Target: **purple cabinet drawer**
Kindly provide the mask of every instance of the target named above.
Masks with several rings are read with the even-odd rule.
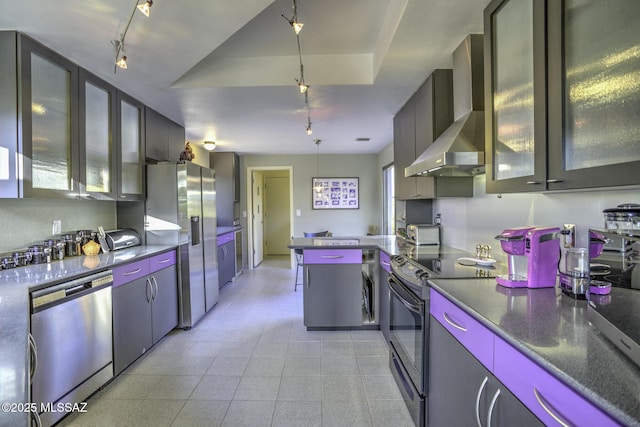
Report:
[[[494,375],[546,425],[607,426],[619,425],[602,411],[590,403],[579,394],[525,356],[520,352],[500,338],[496,337],[495,342],[495,366]]]
[[[303,252],[303,264],[362,264],[362,249],[305,249]]]
[[[116,287],[128,283],[141,277],[143,277],[149,274],[149,259],[145,259],[143,260],[134,262],[121,266],[114,267],[112,271],[114,276],[113,287]]]
[[[432,288],[430,291],[430,313],[437,320],[471,353],[488,369],[492,372],[494,365],[494,333],[485,327],[456,305],[440,294]]]
[[[390,256],[386,253],[382,251],[379,252],[380,256],[380,266],[389,273],[391,273],[390,260]]]
[[[149,273],[153,273],[175,264],[176,262],[176,251],[170,251],[154,256],[149,259]]]
[[[217,236],[217,246],[220,246],[224,244],[234,240],[234,232],[230,232],[219,236]]]

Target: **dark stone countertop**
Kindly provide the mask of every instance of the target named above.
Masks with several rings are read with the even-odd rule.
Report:
[[[640,425],[640,368],[621,352],[587,320],[587,302],[573,299],[563,294],[558,288],[521,289],[509,289],[496,284],[494,279],[435,279],[430,281],[433,287],[503,339],[624,425]],[[634,297],[640,307],[640,291]],[[611,295],[624,290],[614,288]]]
[[[139,246],[110,253],[97,255],[99,261],[82,256],[72,257],[46,264],[31,265],[14,269],[0,270],[0,352],[0,372],[5,372],[0,377],[0,403],[25,404],[29,402],[29,378],[28,339],[30,315],[29,300],[29,291],[38,289],[86,275],[106,270],[116,265],[151,256],[177,247],[173,245],[156,245],[154,246]],[[10,412],[0,411],[0,426],[25,426],[30,425],[28,412]]]

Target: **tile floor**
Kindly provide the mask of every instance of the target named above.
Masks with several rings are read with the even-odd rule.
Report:
[[[387,348],[379,331],[306,331],[302,318],[302,287],[293,292],[294,270],[289,268],[289,258],[275,257],[266,260],[259,268],[245,272],[222,290],[218,304],[192,330],[172,332],[110,384],[89,399],[86,413],[70,415],[60,423],[64,426],[305,426],[414,426],[389,370]]]

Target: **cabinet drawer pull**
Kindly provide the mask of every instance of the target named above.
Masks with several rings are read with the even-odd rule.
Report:
[[[557,422],[564,427],[569,427],[569,424],[564,421],[550,409],[551,406],[544,398],[534,386],[533,392],[539,404],[544,410],[546,412]]]
[[[342,255],[322,255],[321,258],[326,259],[337,259],[344,258],[344,256]]]
[[[451,320],[447,313],[445,312],[443,315],[444,320],[452,326],[464,332],[467,332],[467,329],[464,327]]]
[[[539,185],[543,183],[540,181],[527,181],[526,184],[529,185]]]
[[[128,276],[139,273],[141,270],[141,268],[139,268],[135,270],[129,272],[123,273],[123,276]]]
[[[171,258],[167,258],[162,260],[157,261],[158,264],[163,264],[171,261]]]
[[[487,417],[487,427],[491,427],[491,421],[493,413],[494,408],[501,391],[499,388],[494,395],[491,401],[490,406]]]
[[[559,179],[549,179],[545,181],[548,183],[560,183],[564,181],[560,179]]]
[[[29,354],[30,366],[30,371],[29,375],[30,381],[29,383],[32,384],[37,370],[38,361],[37,354],[37,348],[35,340],[32,334],[28,333]]]
[[[478,391],[476,399],[476,419],[478,427],[482,427],[482,424],[481,424],[479,411],[480,401],[484,388],[485,388],[488,381],[488,377],[485,376],[485,377]]]
[[[381,263],[386,266],[390,266],[390,262],[383,260],[382,259]]]

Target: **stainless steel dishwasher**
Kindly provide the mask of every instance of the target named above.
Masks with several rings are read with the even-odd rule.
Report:
[[[38,362],[31,389],[32,399],[39,409],[42,426],[50,426],[66,415],[65,408],[73,408],[72,404],[79,404],[113,377],[112,350],[112,292],[113,274],[108,270],[31,292],[31,330],[37,349],[37,358]]]

